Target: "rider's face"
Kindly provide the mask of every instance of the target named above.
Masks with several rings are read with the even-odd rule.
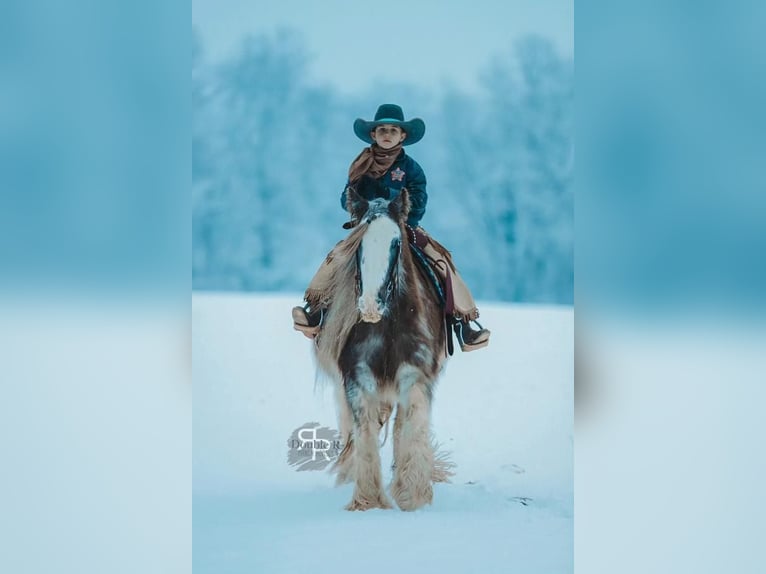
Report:
[[[383,149],[389,149],[397,145],[406,138],[406,133],[402,131],[400,127],[389,124],[384,124],[376,127],[371,133],[371,138]]]

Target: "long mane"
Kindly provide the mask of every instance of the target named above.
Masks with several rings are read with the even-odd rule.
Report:
[[[352,327],[358,322],[359,314],[357,306],[357,270],[356,253],[367,230],[368,224],[360,223],[350,234],[335,255],[341,259],[335,267],[334,272],[327,281],[327,285],[322,287],[322,291],[326,293],[332,293],[332,303],[325,319],[325,324],[317,339],[317,358],[320,369],[330,375],[338,375],[337,359]]]

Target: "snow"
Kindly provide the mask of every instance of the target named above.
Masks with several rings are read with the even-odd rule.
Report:
[[[458,466],[452,483],[435,485],[433,504],[410,514],[399,510],[343,511],[353,486],[334,487],[333,476],[325,471],[298,472],[287,464],[288,438],[295,429],[311,421],[337,429],[332,392],[316,382],[309,340],[291,328],[290,308],[301,300],[300,295],[195,294],[192,301],[194,358],[193,557],[194,574],[330,572],[438,572],[442,574],[474,572],[572,572],[573,564],[573,310],[569,307],[480,304],[484,324],[494,332],[489,347],[473,353],[457,352],[448,362],[436,392],[432,419],[435,436]],[[390,480],[391,438],[382,449],[385,480]]]

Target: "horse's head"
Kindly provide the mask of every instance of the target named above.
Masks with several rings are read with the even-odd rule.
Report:
[[[347,196],[349,210],[355,220],[367,225],[358,253],[361,286],[358,307],[363,321],[373,323],[380,321],[382,317],[386,315],[399,281],[399,261],[402,239],[401,227],[407,217],[410,205],[407,190],[403,189],[392,201],[380,198],[367,201],[350,188]]]

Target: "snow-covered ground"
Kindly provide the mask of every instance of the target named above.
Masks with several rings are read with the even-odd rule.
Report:
[[[433,422],[434,434],[458,466],[451,484],[436,484],[433,504],[410,514],[395,509],[347,513],[342,507],[351,499],[352,485],[335,488],[332,475],[324,471],[298,472],[287,463],[288,440],[295,429],[311,421],[337,429],[331,390],[315,386],[315,371],[308,340],[292,329],[289,309],[300,301],[300,295],[197,294],[193,295],[194,393],[193,444],[194,499],[193,504],[193,564],[195,574],[364,572],[427,573],[567,573],[573,570],[573,320],[572,308],[489,304],[480,305],[483,323],[493,331],[490,347],[475,353],[456,353],[448,362],[435,396]],[[391,441],[382,448],[385,479],[390,479]]]

